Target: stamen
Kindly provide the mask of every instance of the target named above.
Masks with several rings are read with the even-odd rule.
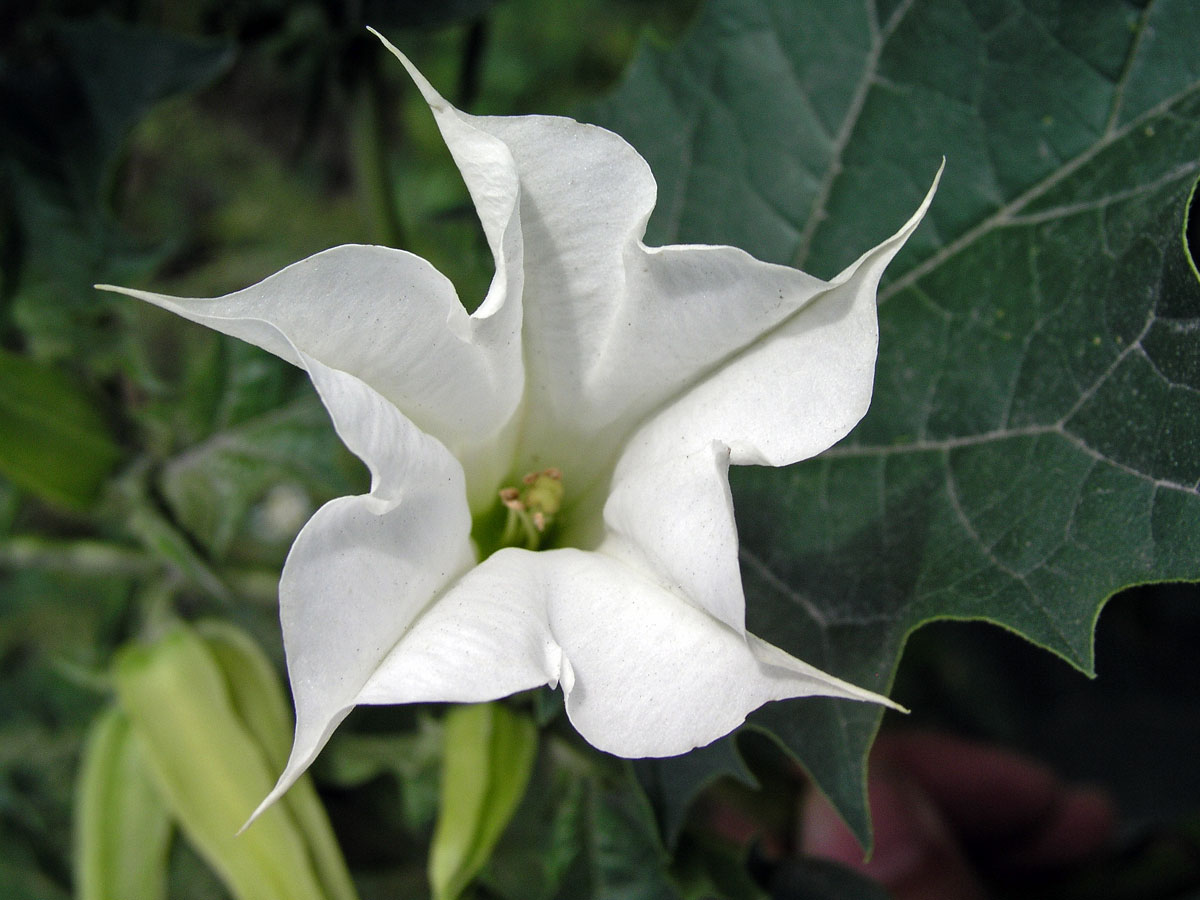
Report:
[[[561,471],[555,467],[527,474],[520,479],[524,488],[506,487],[499,491],[499,500],[509,510],[501,538],[501,546],[522,546],[533,551],[538,548],[561,506],[564,490]]]

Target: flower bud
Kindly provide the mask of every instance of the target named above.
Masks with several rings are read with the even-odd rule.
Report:
[[[114,671],[119,704],[139,742],[152,780],[183,833],[239,900],[354,900],[356,895],[324,813],[307,778],[242,832],[238,831],[271,787],[286,756],[291,727],[285,703],[272,667],[249,638],[229,625],[213,624],[197,629],[179,623],[154,644],[129,646],[118,655]]]

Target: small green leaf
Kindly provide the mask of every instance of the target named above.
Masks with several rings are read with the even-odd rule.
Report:
[[[483,867],[522,798],[536,755],[538,739],[536,728],[530,720],[497,703],[453,707],[446,715],[444,726],[444,749],[440,812],[430,853],[429,872],[435,900],[455,900]]]
[[[218,558],[226,554],[256,505],[262,503],[260,519],[248,523],[257,526],[257,539],[269,543],[290,540],[313,509],[315,502],[338,490],[352,491],[352,481],[339,466],[344,459],[327,415],[315,397],[305,396],[291,403],[219,431],[170,460],[161,473],[161,489],[176,518]]]
[[[592,887],[589,896],[597,899],[619,897],[629,900],[677,900],[680,895],[666,872],[670,857],[661,844],[646,798],[626,780],[598,780],[593,783],[586,814],[587,841],[586,848]]]
[[[192,545],[188,538],[158,509],[145,484],[145,471],[136,468],[118,481],[116,493],[124,505],[123,516],[125,528],[142,543],[151,554],[167,562],[196,587],[217,600],[228,603],[233,596],[224,580]]]
[[[634,769],[643,788],[658,814],[658,821],[665,844],[674,847],[683,828],[691,799],[721,777],[729,777],[749,787],[757,787],[757,781],[738,752],[735,736],[730,735],[678,758],[673,766],[663,766],[652,760],[638,760],[633,763]]]
[[[297,369],[257,348],[222,337],[189,331],[186,347],[200,350],[190,354],[180,384],[169,391],[142,418],[149,428],[166,429],[188,447],[170,457],[161,467],[157,485],[176,522],[218,561],[235,549],[241,555],[277,561],[315,507],[331,497],[356,492],[359,465],[339,443],[326,412]]]
[[[17,484],[49,500],[80,509],[96,501],[106,479],[122,457],[102,413],[89,393],[60,368],[0,350],[0,471]]]

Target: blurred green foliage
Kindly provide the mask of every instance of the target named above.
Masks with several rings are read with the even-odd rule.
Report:
[[[280,662],[274,596],[279,567],[295,532],[319,502],[365,486],[365,473],[341,446],[301,373],[263,353],[91,288],[104,280],[209,296],[241,287],[309,253],[346,241],[402,242],[451,272],[468,304],[485,292],[491,265],[466,195],[429,118],[398,71],[383,68],[366,23],[392,34],[463,103],[476,110],[564,112],[616,82],[645,28],[678,34],[695,1],[558,4],[554,0],[360,3],[253,0],[166,5],[134,2],[15,2],[0,7],[0,886],[13,899],[70,896],[72,784],[87,727],[110,693],[107,670],[114,651],[171,607],[189,618],[215,612],[248,628]],[[412,715],[387,716],[383,733],[347,734],[345,753],[332,750],[325,765],[344,798],[366,794],[340,767],[365,743],[384,741],[404,775],[371,775],[371,810],[408,835],[387,846],[350,852],[371,897],[404,882],[415,897],[429,890],[424,877],[440,752],[400,756]],[[184,843],[171,849],[169,897],[224,897],[223,888]]]

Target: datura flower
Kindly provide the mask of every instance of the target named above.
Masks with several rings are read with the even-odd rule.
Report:
[[[450,105],[390,43],[424,96],[473,198],[496,268],[487,296],[470,315],[449,281],[425,260],[398,249],[347,244],[313,255],[246,289],[217,299],[185,299],[113,287],[251,343],[306,369],[343,441],[371,470],[370,493],[332,500],[315,513],[296,538],[280,578],[280,617],[297,717],[293,753],[268,803],[285,790],[312,761],[341,720],[358,704],[491,700],[543,685],[561,686],[572,725],[596,748],[626,757],[674,756],[724,736],[767,701],[815,695],[888,703],[885,698],[836,679],[748,632],[728,471],[730,464],[783,466],[818,454],[845,436],[869,407],[877,345],[876,290],[881,274],[924,215],[930,196],[899,231],[828,282],[725,246],[648,247],[641,241],[657,188],[647,164],[620,136],[557,116],[475,117]]]

